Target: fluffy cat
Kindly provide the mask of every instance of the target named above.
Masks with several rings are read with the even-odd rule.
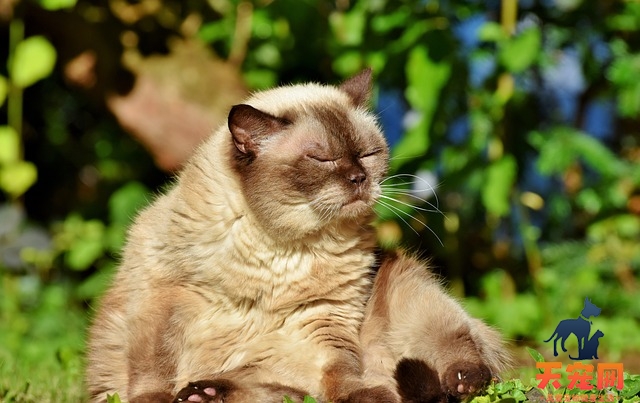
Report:
[[[199,148],[179,176],[174,187],[142,212],[132,225],[120,268],[96,315],[89,337],[87,380],[92,402],[105,402],[107,394],[119,393],[129,403],[186,401],[243,402],[281,402],[284,394],[300,400],[306,393],[326,402],[405,402],[441,401],[474,393],[503,368],[506,361],[498,334],[479,321],[469,317],[456,302],[446,295],[424,265],[400,253],[376,254],[372,207],[381,192],[380,184],[387,172],[388,148],[374,117],[366,110],[372,75],[368,69],[337,87],[310,84],[282,87],[260,93],[231,109],[228,121]]]

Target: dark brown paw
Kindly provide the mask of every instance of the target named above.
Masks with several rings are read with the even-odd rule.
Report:
[[[426,362],[418,359],[413,359],[403,358],[396,366],[395,376],[398,386],[398,392],[400,395],[403,403],[447,403],[447,397],[442,388],[440,382],[437,372],[431,368]]]
[[[195,402],[196,403],[224,403],[225,398],[233,388],[233,386],[230,382],[222,380],[216,380],[212,381],[208,380],[191,382],[184,388],[180,390],[173,401],[173,403]]]
[[[153,392],[149,393],[146,393],[135,397],[129,400],[129,403],[169,403],[173,401],[173,398],[171,394],[164,392]]]
[[[484,388],[491,381],[491,373],[488,367],[483,364],[478,364],[467,362],[458,362],[451,365],[445,372],[443,376],[443,389],[447,394],[456,398],[461,398],[475,394]]]
[[[388,389],[382,386],[367,388],[357,390],[349,394],[347,398],[338,402],[342,403],[398,403],[396,396]]]

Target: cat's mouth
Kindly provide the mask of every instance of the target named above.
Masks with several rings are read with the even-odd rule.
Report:
[[[341,214],[348,216],[355,216],[360,215],[367,211],[371,211],[371,202],[362,197],[363,196],[355,195],[349,199],[342,204],[341,209]]]

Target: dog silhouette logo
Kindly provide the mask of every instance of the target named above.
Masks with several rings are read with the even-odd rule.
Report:
[[[567,339],[572,334],[576,336],[578,343],[578,356],[576,357],[569,355],[570,359],[575,360],[598,359],[597,351],[599,346],[599,339],[603,337],[604,333],[598,329],[590,338],[592,322],[588,321],[591,316],[596,317],[600,315],[601,309],[591,302],[589,298],[585,298],[584,302],[584,306],[579,317],[575,319],[567,319],[560,321],[551,337],[544,342],[553,340],[554,350],[554,356],[558,356],[557,345],[559,339],[562,351],[566,352],[565,343]]]

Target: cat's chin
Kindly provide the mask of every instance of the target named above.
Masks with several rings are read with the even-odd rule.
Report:
[[[340,216],[346,218],[352,219],[369,215],[372,211],[372,207],[370,203],[368,203],[361,199],[355,199],[347,202],[343,204],[340,210]]]

